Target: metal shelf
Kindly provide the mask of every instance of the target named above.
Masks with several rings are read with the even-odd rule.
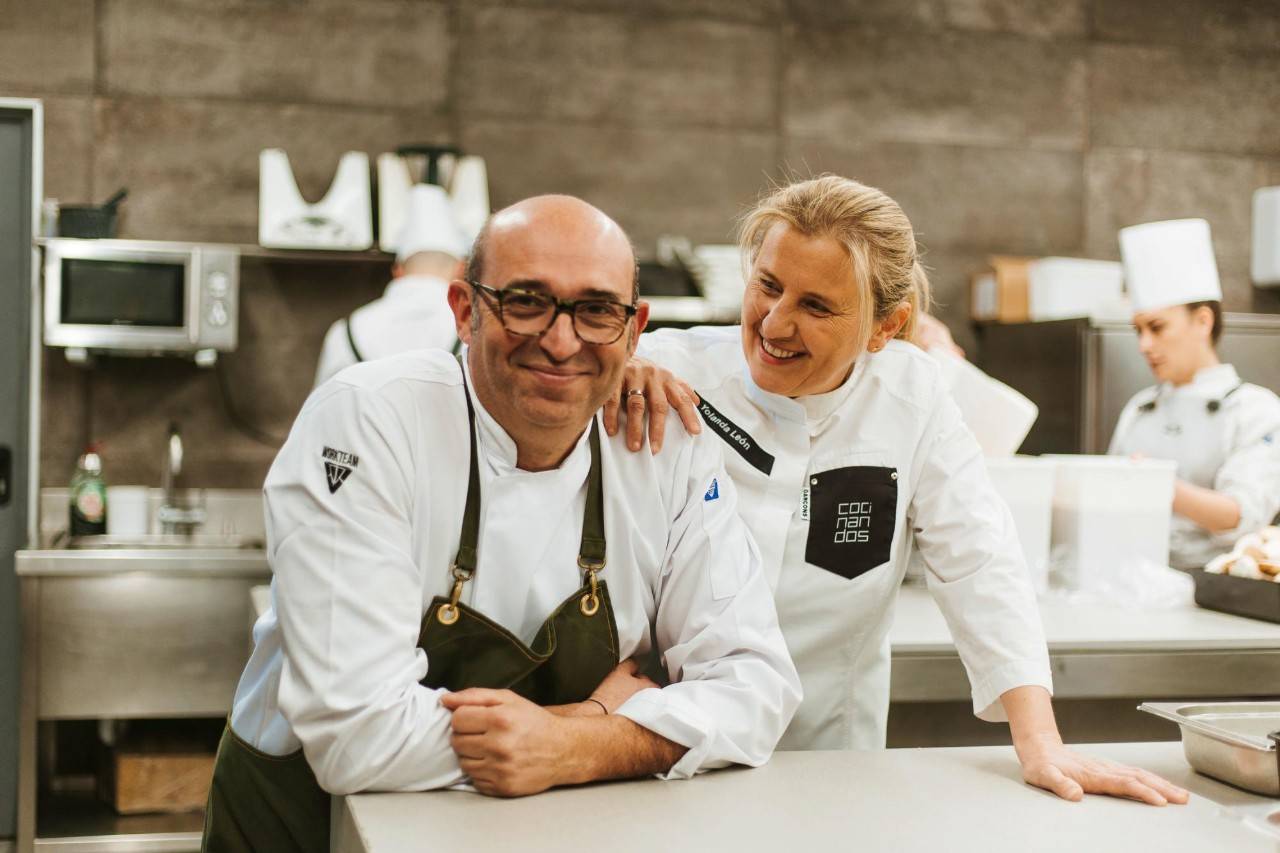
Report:
[[[241,259],[250,259],[268,262],[329,263],[327,262],[352,263],[393,264],[395,255],[375,249],[358,251],[342,250],[298,249],[280,249],[263,247],[256,244],[226,244],[237,250]],[[38,247],[44,247],[52,238],[37,238],[33,243]],[[161,245],[172,241],[138,241],[152,244]],[[190,241],[202,245],[208,241]],[[57,238],[61,239],[78,239],[76,238]]]
[[[391,265],[394,261],[394,255],[374,249],[359,251],[303,249],[281,249],[267,248],[254,244],[240,244],[235,246],[239,251],[241,259],[251,259],[272,262],[323,263],[367,263]]]
[[[125,853],[185,853],[199,850],[204,818],[203,810],[183,813],[122,816],[98,800],[92,792],[51,793],[40,796],[34,850],[73,853]]]

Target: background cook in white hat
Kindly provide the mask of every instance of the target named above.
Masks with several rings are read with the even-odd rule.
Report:
[[[314,384],[318,386],[349,365],[416,349],[456,347],[457,343],[454,320],[445,299],[449,281],[460,276],[468,245],[456,221],[449,197],[441,186],[420,184],[411,188],[407,214],[399,239],[393,278],[381,297],[333,323],[325,336]]]
[[[1208,223],[1199,218],[1133,225],[1118,232],[1125,272],[1140,349],[1159,384],[1136,393],[1123,410],[1111,442],[1110,453],[1176,460],[1177,467],[1169,561],[1179,568],[1203,567],[1214,555],[1230,550],[1234,538],[1270,522],[1280,508],[1280,399],[1268,389],[1242,381],[1233,366],[1221,362],[1215,349],[1222,330],[1221,290]]]

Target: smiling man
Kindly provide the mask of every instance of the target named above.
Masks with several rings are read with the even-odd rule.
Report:
[[[674,779],[733,763],[756,765],[766,761],[799,703],[799,679],[785,648],[755,545],[738,517],[718,442],[674,431],[662,455],[633,454],[597,426],[595,412],[616,390],[648,311],[636,298],[634,255],[619,226],[577,198],[550,196],[526,200],[495,215],[475,243],[466,280],[451,282],[448,298],[466,349],[460,361],[442,351],[423,351],[351,367],[312,394],[265,482],[269,555],[273,568],[272,607],[254,627],[255,650],[242,678],[218,757],[205,832],[205,850],[328,850],[329,795],[372,790],[410,791],[469,784],[484,793],[516,797],[558,785],[656,773]],[[634,661],[658,654],[671,684],[661,688],[637,674]]]

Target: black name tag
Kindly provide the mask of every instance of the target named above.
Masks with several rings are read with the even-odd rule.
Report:
[[[703,419],[723,440],[752,466],[767,476],[771,474],[775,457],[761,449],[752,437],[712,406],[703,398],[698,408]]]

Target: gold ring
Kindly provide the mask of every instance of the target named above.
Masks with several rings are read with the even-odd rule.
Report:
[[[592,616],[599,610],[599,596],[592,594],[586,594],[580,600],[580,609],[584,616]]]
[[[437,619],[441,624],[448,625],[452,625],[458,620],[460,613],[459,609],[455,606],[448,604],[442,604],[437,611]]]
[[[638,395],[644,397],[645,393],[643,389],[630,389],[626,391],[626,396],[631,397],[629,396]]]

